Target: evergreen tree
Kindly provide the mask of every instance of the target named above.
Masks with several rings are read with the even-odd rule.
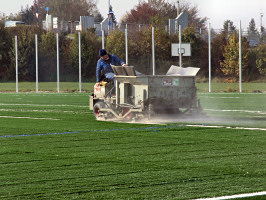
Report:
[[[99,58],[98,54],[98,50],[99,50],[101,45],[97,39],[97,36],[95,32],[95,29],[90,29],[87,31],[83,31],[81,34],[81,47],[82,57],[81,55],[82,61],[82,76],[88,79],[95,79],[96,66],[98,58]],[[78,74],[79,64],[79,44],[78,33],[76,33],[74,39],[71,43],[69,55],[69,62],[67,68],[73,73]]]
[[[21,22],[22,20],[25,24],[30,25],[34,24],[35,22],[35,18],[33,8],[34,8],[33,6],[29,7],[28,4],[25,9],[23,8],[21,8],[21,12],[20,10],[19,14],[21,17]]]
[[[19,79],[25,81],[31,81],[35,79],[35,38],[30,27],[27,27],[23,28],[18,36],[18,67]],[[9,53],[11,59],[11,63],[13,67],[13,69],[11,73],[15,74],[15,64],[16,60],[15,51],[15,39],[13,38],[11,50]]]
[[[264,44],[260,45],[257,49],[257,53],[256,66],[259,71],[261,75],[265,77],[266,75],[266,44]]]
[[[6,80],[10,78],[8,73],[10,65],[9,51],[10,49],[12,40],[11,39],[3,23],[0,23],[0,80],[2,79],[6,79]]]
[[[40,39],[41,39],[39,43],[39,72],[40,76],[39,77],[40,81],[56,81],[56,73],[57,66],[56,59],[57,55],[56,44],[56,38],[55,34],[51,32],[46,32],[48,33],[42,34]]]
[[[113,9],[113,8],[110,4],[109,13],[112,13],[112,21],[114,28],[116,26],[117,22]]]
[[[249,23],[249,27],[248,28],[249,33],[254,34],[256,31],[257,33],[255,21],[253,17]]]
[[[223,28],[225,32],[229,32],[237,30],[236,29],[236,27],[234,26],[232,21],[231,20],[228,20],[224,21],[224,23]]]

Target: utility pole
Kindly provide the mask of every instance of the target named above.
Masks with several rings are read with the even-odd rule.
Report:
[[[210,22],[208,28],[209,42],[209,94],[211,91],[211,26]]]
[[[111,29],[112,23],[112,16],[110,7],[111,5],[110,4],[110,0],[108,0],[108,35]]]
[[[179,67],[182,67],[182,29],[180,24],[179,26],[179,53],[178,51],[179,55]]]
[[[262,35],[262,21],[263,13],[261,11],[260,16],[260,32]]]
[[[177,0],[177,18],[179,16],[180,12],[180,7],[179,0]]]
[[[175,32],[178,33],[179,26],[179,22],[178,17],[180,13],[180,7],[179,0],[177,0],[177,16],[175,22]],[[170,22],[169,23],[170,25]]]
[[[155,76],[155,38],[154,27],[152,27],[152,56],[153,70],[153,76]]]
[[[38,2],[38,0],[35,5],[35,14],[37,26],[39,25],[39,18],[38,5],[39,5]]]
[[[16,93],[18,93],[18,47],[17,42],[18,44],[17,34],[15,37],[15,47],[16,61]]]
[[[241,21],[240,19],[239,26],[239,92],[242,93],[242,34],[241,25]]]

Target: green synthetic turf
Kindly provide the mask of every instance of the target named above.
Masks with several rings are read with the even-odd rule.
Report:
[[[191,199],[249,193],[265,191],[265,131],[259,130],[249,130],[188,127],[182,125],[187,123],[155,124],[132,124],[96,121],[89,109],[89,94],[84,93],[54,94],[41,94],[25,93],[13,94],[1,93],[0,98],[0,159],[0,199],[7,199],[169,199]],[[246,127],[260,127],[265,128],[265,107],[265,94],[199,94],[203,107],[209,109],[206,114],[221,118],[228,116],[224,111],[217,115],[211,109],[243,110],[238,112],[229,113],[229,117],[255,122],[250,124],[242,123]],[[261,111],[261,114],[242,112],[244,110],[255,111]],[[233,123],[229,121],[222,121],[224,125]],[[13,117],[30,117],[28,118],[6,118]]]
[[[79,90],[79,83],[77,82],[60,82],[59,86],[59,90],[65,92],[78,92]],[[39,82],[38,87],[39,92],[56,92],[58,91],[57,82]],[[35,92],[36,90],[36,83],[34,82],[19,82],[18,84],[18,88],[19,92]],[[12,82],[9,82],[5,83],[0,83],[0,92],[16,92],[16,83]],[[93,91],[93,87],[95,83],[82,83],[82,91]]]
[[[211,91],[214,92],[239,92],[239,83],[212,83],[211,86]],[[242,92],[247,92],[251,93],[256,92],[266,92],[266,84],[262,82],[260,83],[242,83]],[[77,82],[60,82],[60,91],[67,92],[75,92],[79,91],[79,83]],[[31,92],[31,91],[35,92],[36,90],[36,83],[34,82],[19,82],[18,84],[18,88],[19,92]],[[44,91],[53,92],[57,92],[57,83],[55,82],[39,82],[39,91],[46,92]],[[2,82],[4,83],[0,83],[0,92],[15,92],[16,90],[16,84],[13,82]],[[197,89],[198,87],[198,92],[209,92],[209,83],[196,83]],[[93,87],[95,83],[91,83],[83,82],[82,85],[82,91],[93,91]],[[228,90],[230,86],[231,90]]]
[[[266,196],[264,195],[260,196],[258,196],[243,198],[239,198],[235,199],[235,200],[239,199],[237,200],[265,200],[266,198]]]
[[[239,90],[239,83],[211,83],[211,91],[214,92],[237,92],[238,94]],[[257,92],[266,92],[266,83],[264,82],[259,83],[245,82],[246,83],[242,83],[242,92],[250,92],[248,93]],[[196,85],[198,89],[199,92],[209,92],[209,83],[196,83]]]
[[[266,94],[259,94],[248,93],[244,94],[234,93],[217,93],[213,94],[205,93],[199,93],[198,96],[204,110],[207,114],[207,119],[204,121],[214,124],[249,127],[266,127]]]

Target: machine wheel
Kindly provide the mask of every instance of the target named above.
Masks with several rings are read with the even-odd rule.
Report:
[[[104,102],[99,102],[95,104],[93,108],[93,112],[94,116],[96,119],[99,118],[100,114],[100,109],[104,108],[105,106]]]
[[[131,120],[133,117],[134,116],[132,112],[128,114],[125,118],[127,120]],[[124,108],[122,108],[122,114],[124,115],[131,109],[126,107]]]

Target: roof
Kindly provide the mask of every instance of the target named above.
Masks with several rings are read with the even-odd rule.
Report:
[[[5,21],[5,27],[14,27],[18,24],[26,24],[24,22],[20,21]]]

